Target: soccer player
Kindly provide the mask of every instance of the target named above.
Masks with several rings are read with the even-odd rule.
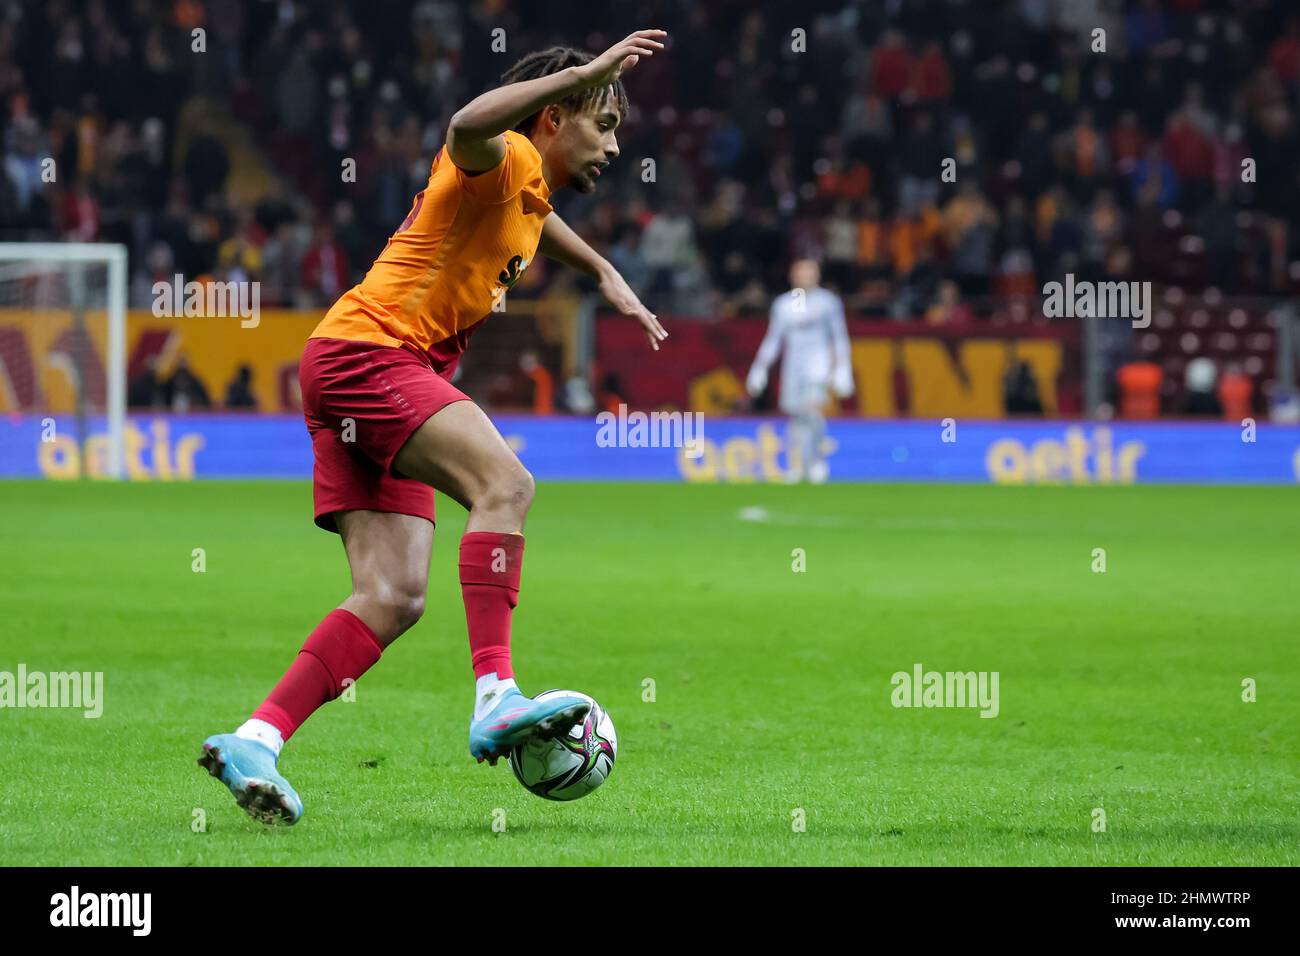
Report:
[[[788,480],[796,482],[806,478],[815,483],[824,482],[830,473],[824,450],[825,424],[823,413],[831,389],[840,398],[853,394],[853,382],[843,305],[838,297],[820,286],[820,269],[815,261],[806,259],[793,262],[789,273],[793,289],[777,298],[772,305],[769,326],[747,378],[747,391],[756,398],[767,386],[769,369],[783,348],[779,408],[790,417],[789,444],[793,452]]]
[[[553,211],[548,198],[563,186],[589,194],[618,151],[615,132],[629,106],[619,75],[664,47],[662,30],[639,30],[596,57],[562,46],[524,56],[503,77],[503,85],[476,98],[454,115],[426,186],[361,283],[339,298],[309,338],[299,365],[304,411],[314,450],[314,508],[316,525],[340,534],[352,575],[352,593],[316,627],[272,693],[234,733],[208,737],[198,763],[228,786],[241,807],[261,822],[294,824],[304,811],[301,800],[276,767],[282,746],[316,709],[338,696],[379,660],[383,650],[420,618],[424,608],[433,533],[435,488],[469,510],[460,544],[459,571],[476,687],[469,733],[470,755],[494,764],[508,749],[530,738],[559,736],[585,717],[590,705],[576,696],[538,702],[519,691],[511,668],[510,625],[520,586],[524,520],[533,497],[534,481],[483,411],[449,382],[469,337],[539,252],[588,273],[615,309],[639,321],[655,351],[667,333],[612,266],[572,231]]]

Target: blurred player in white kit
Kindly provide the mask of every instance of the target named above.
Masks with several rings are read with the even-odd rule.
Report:
[[[824,449],[826,426],[823,412],[832,391],[840,399],[854,393],[847,329],[842,301],[833,293],[820,287],[820,268],[814,260],[795,260],[790,269],[791,290],[776,298],[771,309],[769,326],[747,378],[747,392],[756,397],[766,389],[770,367],[783,349],[779,407],[790,419],[787,442],[791,450],[788,480],[821,483],[830,475]]]

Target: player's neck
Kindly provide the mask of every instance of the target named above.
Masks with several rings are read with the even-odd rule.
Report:
[[[549,161],[547,149],[547,141],[546,137],[529,136],[541,159],[541,173],[548,190],[552,192],[567,185],[567,182],[561,182],[559,171],[553,169]]]
[[[554,192],[568,183],[563,182],[558,182],[559,176],[558,171],[553,170],[547,158],[543,154],[541,165],[541,174],[549,192]]]
[[[544,157],[541,164],[541,171],[542,177],[549,191],[553,192],[557,189],[557,185],[555,181],[554,175],[549,164]]]

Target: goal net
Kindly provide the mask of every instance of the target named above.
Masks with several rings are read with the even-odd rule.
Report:
[[[0,243],[0,476],[119,477],[123,476],[126,399],[126,248],[120,244]]]

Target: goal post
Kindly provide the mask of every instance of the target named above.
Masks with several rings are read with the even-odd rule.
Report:
[[[80,473],[117,478],[124,477],[127,392],[126,322],[127,318],[127,248],[121,244],[0,242],[0,410],[42,422],[72,421]],[[103,460],[91,469],[90,438],[101,421]]]

